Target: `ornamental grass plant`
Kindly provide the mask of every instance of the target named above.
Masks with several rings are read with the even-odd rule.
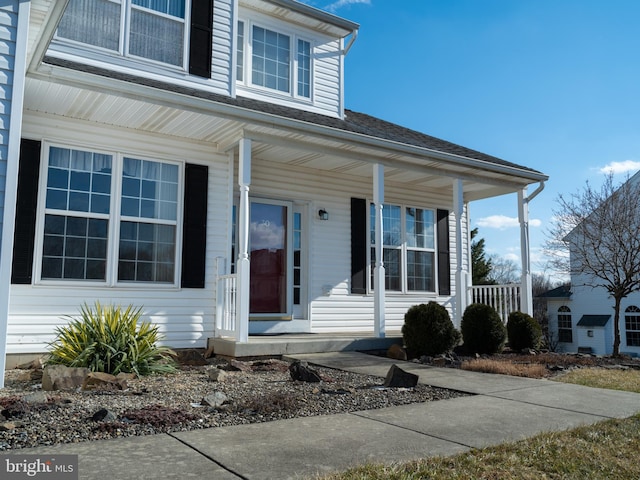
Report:
[[[50,357],[47,364],[59,364],[71,367],[85,367],[92,371],[109,373],[115,375],[119,373],[133,373],[139,376],[154,374],[172,373],[176,371],[175,354],[170,348],[157,345],[161,338],[157,327],[148,322],[140,321],[142,314],[141,307],[135,308],[130,304],[125,310],[120,306],[109,305],[103,307],[97,300],[93,308],[85,304],[81,307],[79,318],[67,317],[69,321],[67,325],[56,329],[56,338],[50,345]]]

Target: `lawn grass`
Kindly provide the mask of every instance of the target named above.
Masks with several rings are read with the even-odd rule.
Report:
[[[563,382],[608,389],[621,390],[640,393],[640,370],[624,370],[601,368],[582,368],[571,370],[566,373],[554,377],[553,380]]]
[[[449,457],[436,457],[394,465],[367,465],[322,478],[329,480],[411,480],[423,479],[444,480],[499,479],[503,480],[530,479],[622,480],[640,478],[640,463],[635,460],[640,449],[640,414],[629,418],[604,421],[594,425],[581,427],[568,431],[541,434],[521,441],[471,451]]]

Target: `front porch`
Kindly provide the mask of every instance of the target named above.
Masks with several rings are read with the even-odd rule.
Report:
[[[293,354],[351,351],[386,350],[393,344],[403,344],[401,332],[390,332],[388,336],[383,338],[377,337],[372,334],[342,333],[316,334],[312,333],[304,334],[261,335],[249,336],[248,342],[237,342],[234,338],[226,337],[208,339],[208,348],[213,350],[216,355],[238,358],[243,357],[277,356]]]

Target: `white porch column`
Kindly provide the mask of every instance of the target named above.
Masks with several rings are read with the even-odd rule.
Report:
[[[375,164],[373,172],[373,188],[375,211],[375,254],[374,279],[374,335],[381,338],[385,336],[385,269],[383,261],[383,224],[382,217],[384,198],[384,166],[380,164]]]
[[[250,214],[249,189],[251,181],[251,149],[252,145],[250,139],[242,139],[239,143],[239,157],[238,182],[240,193],[240,201],[238,215],[238,251],[237,268],[236,317],[236,342],[248,342],[250,278],[249,241]]]
[[[453,206],[455,222],[456,242],[456,269],[455,273],[456,295],[454,317],[458,326],[460,326],[463,314],[468,304],[468,275],[464,268],[463,257],[464,246],[463,237],[463,223],[464,207],[463,184],[462,180],[456,179],[453,185]]]
[[[521,259],[522,263],[521,268],[521,311],[533,316],[532,285],[530,259],[529,226],[529,199],[527,195],[527,187],[524,188],[518,192],[518,214],[520,226],[521,246]]]

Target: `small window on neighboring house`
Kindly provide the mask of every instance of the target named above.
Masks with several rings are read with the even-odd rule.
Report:
[[[564,343],[573,343],[572,330],[572,326],[571,311],[569,307],[565,306],[561,306],[558,310],[558,341]]]
[[[626,346],[640,346],[640,309],[636,306],[629,306],[625,311],[625,319],[626,341]]]
[[[57,30],[57,37],[94,46],[126,56],[134,56],[180,67],[185,67],[185,37],[187,30],[185,23],[187,0],[70,0]]]
[[[311,46],[310,42],[299,39],[297,52],[298,58],[298,83],[297,87],[298,89],[297,94],[302,97],[310,98],[311,94]]]

